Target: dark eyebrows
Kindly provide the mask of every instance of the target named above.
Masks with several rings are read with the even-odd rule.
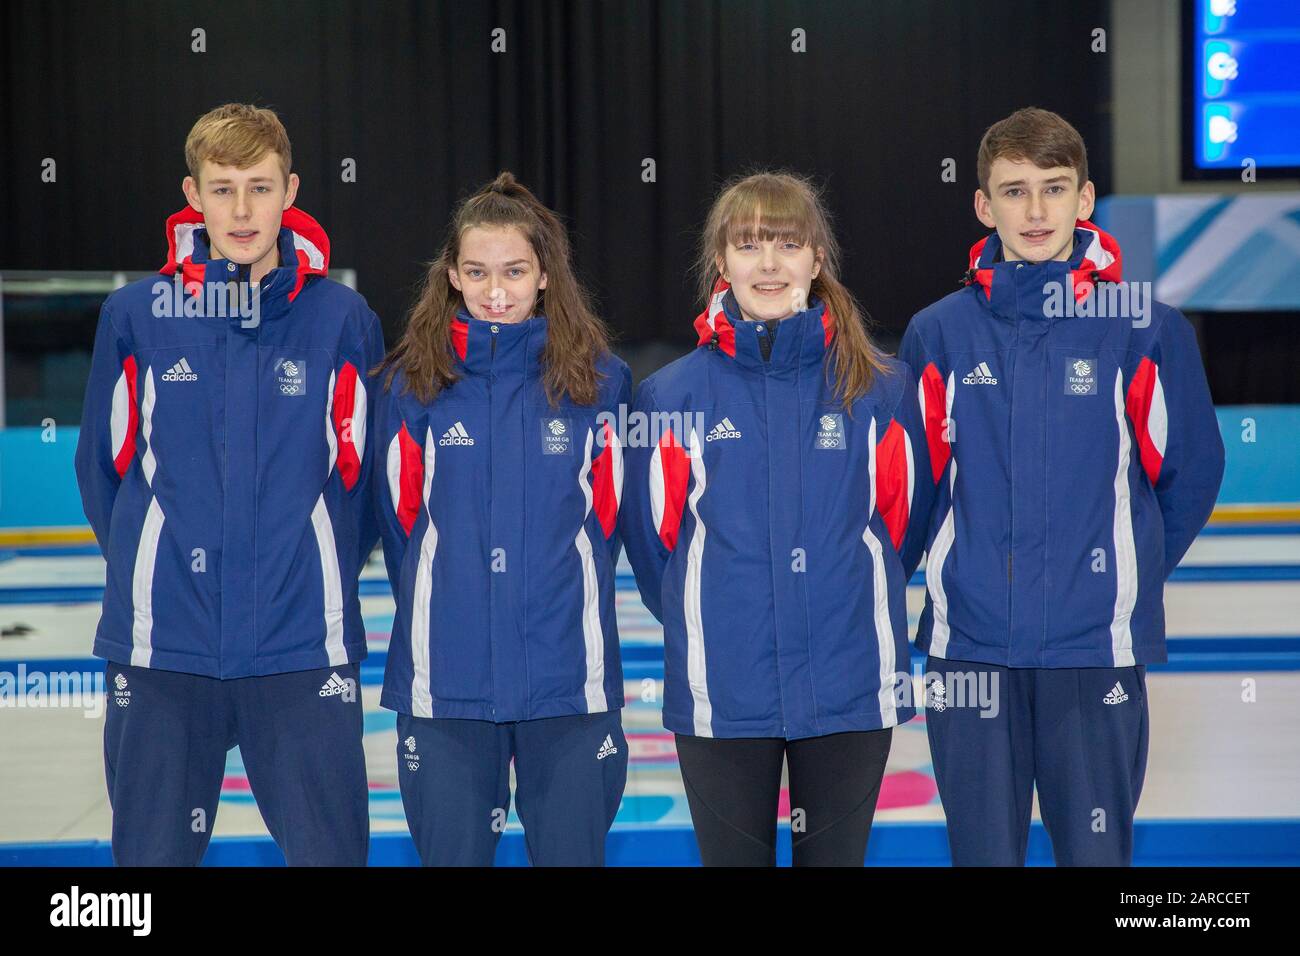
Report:
[[[529,260],[523,259],[517,259],[502,264],[505,268],[518,265],[530,265]],[[475,260],[464,260],[462,266],[466,267],[471,266],[476,266],[483,267],[485,264]]]
[[[1012,187],[1019,187],[1027,185],[1027,181],[1023,179],[1014,180],[1002,183],[997,186],[997,191]],[[1071,177],[1065,175],[1059,175],[1042,181],[1042,184],[1047,185],[1069,182]]]

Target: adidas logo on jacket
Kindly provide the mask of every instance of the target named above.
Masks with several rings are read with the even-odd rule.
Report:
[[[474,445],[474,439],[470,437],[463,424],[459,421],[443,432],[443,433],[437,444],[444,446],[457,445]]]
[[[696,322],[700,347],[645,379],[638,389],[635,410],[684,422],[715,423],[706,434],[664,432],[647,448],[627,449],[627,497],[619,523],[643,601],[664,627],[665,667],[664,726],[675,732],[709,737],[778,736],[789,739],[894,726],[914,716],[909,699],[896,694],[896,675],[910,671],[904,585],[919,559],[933,489],[915,386],[906,367],[894,361],[848,414],[826,383],[824,367],[835,324],[820,302],[780,322],[766,359],[754,324],[741,320],[730,292],[722,286]]]
[[[742,437],[740,431],[731,423],[729,418],[725,418],[712,428],[706,436],[706,441],[712,441],[731,438],[738,438]]]
[[[986,362],[981,362],[973,370],[963,377],[962,382],[968,385],[998,385],[998,380],[994,375]]]
[[[1079,221],[1069,262],[1002,261],[996,233],[972,247],[966,286],[914,316],[898,352],[920,378],[919,393],[938,495],[927,548],[927,598],[918,629],[917,647],[936,657],[1023,667],[1122,667],[1166,661],[1163,584],[1203,526],[1214,505],[1223,471],[1223,447],[1193,329],[1177,310],[1157,302],[1143,321],[1058,314],[1045,306],[1054,290],[1072,285],[1085,296],[1094,284],[1121,280],[1121,253],[1114,239],[1090,223]]]
[[[160,376],[163,381],[189,382],[198,380],[198,376],[190,367],[187,360],[183,356],[178,362]]]
[[[85,511],[107,563],[106,585],[93,653],[118,663],[224,678],[268,675],[360,661],[367,650],[356,586],[359,570],[378,533],[369,507],[368,382],[363,374],[384,356],[380,324],[359,294],[327,279],[329,240],[316,220],[294,207],[284,211],[279,238],[280,265],[259,283],[260,325],[245,327],[238,316],[204,315],[205,288],[248,279],[248,267],[211,258],[201,215],[188,208],[168,219],[169,256],[160,281],[166,289],[180,273],[199,307],[181,317],[153,315],[159,276],[132,283],[110,295],[101,309],[76,456],[76,471]]]

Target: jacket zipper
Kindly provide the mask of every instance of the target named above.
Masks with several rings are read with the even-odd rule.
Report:
[[[488,473],[489,533],[489,581],[495,580],[491,567],[491,552],[495,545],[494,499],[492,494],[493,484],[493,447],[492,420],[494,411],[492,386],[495,373],[494,364],[499,326],[493,323],[490,327],[491,336],[489,372],[487,378],[487,386],[489,398],[488,445]],[[489,630],[490,673],[492,684],[492,700],[490,705],[491,713],[495,718],[497,697],[496,686],[493,608],[490,585],[487,611]]]
[[[1014,416],[1015,402],[1015,365],[1018,354],[1020,325],[1021,321],[1019,309],[1019,290],[1017,277],[1013,274],[1011,278],[1014,290],[1014,320],[1015,336],[1010,354],[1008,383],[1010,392],[1008,418],[1008,460],[1010,464],[1009,473],[1009,535],[1007,561],[1008,594],[1007,599],[1007,633],[1008,643],[1007,650],[1009,663],[1013,650],[1014,627],[1013,622],[1013,573],[1015,494],[1015,420]]]
[[[775,551],[772,545],[772,523],[774,519],[772,450],[770,446],[770,431],[767,453],[769,502],[768,506],[769,566],[771,577],[771,595],[773,606],[773,620],[778,698],[782,723],[782,737],[787,735],[786,713],[784,705],[784,690],[782,682],[778,620],[779,616],[776,606],[777,596],[775,561]],[[765,357],[764,380],[764,414],[770,418],[770,360]]]

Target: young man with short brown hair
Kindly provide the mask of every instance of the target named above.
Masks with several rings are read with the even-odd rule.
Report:
[[[1145,667],[1166,660],[1163,585],[1210,515],[1222,477],[1224,452],[1193,328],[1177,310],[1149,299],[1148,285],[1122,282],[1120,246],[1088,220],[1096,200],[1081,136],[1061,117],[1044,109],[1022,109],[990,127],[980,144],[975,214],[993,233],[972,246],[963,288],[916,314],[899,351],[917,374],[937,493],[928,539],[925,602],[916,643],[928,656],[926,721],[954,864],[1024,865],[1035,785],[1058,865],[1128,865],[1132,859],[1134,814],[1145,772],[1148,736]]]

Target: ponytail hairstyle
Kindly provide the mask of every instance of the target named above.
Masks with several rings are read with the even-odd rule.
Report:
[[[409,390],[425,405],[459,378],[455,370],[450,324],[465,302],[450,281],[449,271],[457,266],[462,237],[468,229],[475,227],[516,227],[528,241],[547,280],[547,287],[539,290],[535,312],[548,318],[547,340],[541,358],[543,384],[548,402],[554,407],[565,394],[578,405],[594,405],[600,393],[596,361],[609,352],[609,334],[571,268],[569,239],[561,221],[507,171],[459,204],[453,216],[446,239],[438,257],[429,264],[427,273],[400,340],[371,374],[385,373],[384,388],[390,390],[395,371],[402,370]]]
[[[712,206],[702,236],[696,268],[701,297],[706,308],[721,276],[717,266],[718,257],[725,258],[728,245],[742,242],[792,239],[821,253],[821,266],[809,292],[822,300],[833,319],[833,335],[825,365],[828,386],[832,366],[835,370],[834,393],[848,411],[853,402],[870,391],[876,374],[885,371],[884,355],[871,341],[865,323],[871,320],[839,279],[840,253],[821,194],[808,178],[785,172],[761,172],[728,180]]]

